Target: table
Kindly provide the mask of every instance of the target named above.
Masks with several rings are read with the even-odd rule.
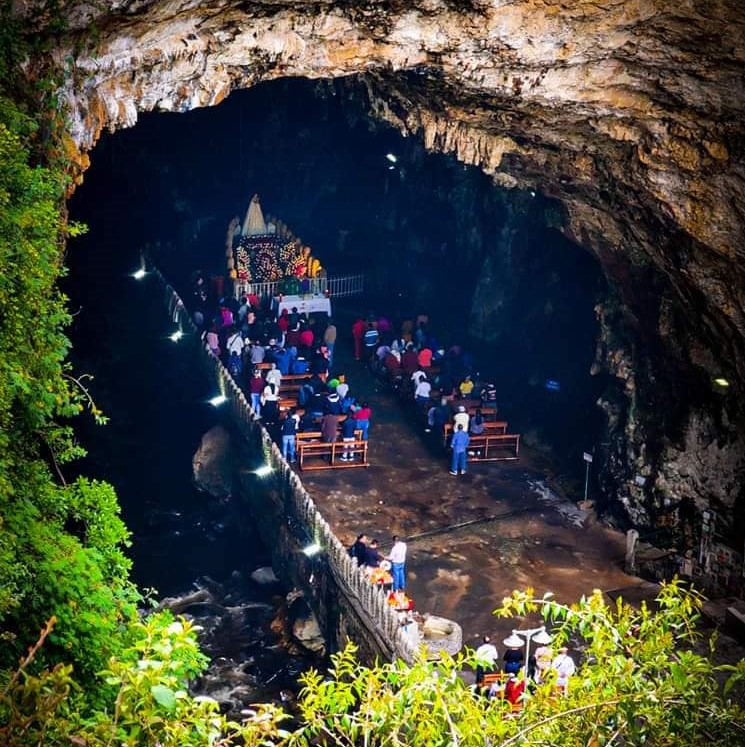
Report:
[[[277,296],[273,297],[272,302],[272,310],[278,317],[285,308],[291,313],[293,307],[297,308],[298,313],[307,313],[322,312],[331,317],[331,302],[329,298],[324,295],[310,295],[306,296],[292,295],[286,295],[281,298]]]

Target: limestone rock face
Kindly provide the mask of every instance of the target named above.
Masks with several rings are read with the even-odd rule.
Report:
[[[54,54],[67,75],[61,94],[83,164],[102,130],[134,126],[142,110],[178,111],[217,104],[233,90],[280,77],[335,78],[356,75],[366,88],[371,112],[438,151],[449,152],[491,174],[499,187],[537,190],[564,203],[566,234],[596,254],[624,310],[608,322],[595,367],[619,378],[618,397],[600,403],[609,416],[611,437],[618,441],[607,456],[603,474],[609,501],[617,494],[634,520],[654,522],[654,505],[685,475],[697,501],[715,499],[734,504],[745,495],[742,392],[745,373],[744,111],[745,18],[741,1],[595,0],[399,0],[392,2],[225,0],[114,0],[92,4],[73,0],[65,5],[70,28]],[[731,381],[730,398],[692,396],[716,376]],[[639,496],[631,481],[640,469],[650,476]],[[730,477],[718,486],[710,477],[725,468]],[[686,465],[697,464],[694,476]]]

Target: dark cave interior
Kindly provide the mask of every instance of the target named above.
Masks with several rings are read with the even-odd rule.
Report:
[[[161,399],[160,385],[146,381],[148,365],[155,379],[171,367],[177,401],[196,395],[197,384],[185,395],[184,382],[188,362],[175,358],[146,363],[149,346],[162,344],[165,315],[143,302],[128,275],[137,264],[140,248],[147,247],[176,287],[184,287],[195,268],[223,275],[225,230],[232,216],[244,214],[252,194],[259,193],[265,213],[279,216],[321,259],[331,275],[365,273],[366,296],[346,301],[364,314],[371,309],[395,319],[425,309],[443,341],[464,343],[474,354],[479,368],[499,385],[500,401],[517,427],[580,484],[585,472],[581,454],[599,440],[603,421],[595,402],[608,381],[590,374],[598,328],[593,307],[609,291],[594,256],[561,235],[561,206],[537,193],[498,189],[482,171],[460,164],[454,157],[427,153],[422,144],[368,118],[361,89],[351,80],[329,82],[289,78],[235,93],[217,107],[180,114],[145,114],[134,128],[103,137],[92,153],[92,165],[70,203],[71,218],[88,223],[90,232],[68,248],[69,277],[66,283],[73,311],[79,308],[72,330],[74,365],[97,376],[92,391],[113,416],[108,435],[86,428],[81,435],[94,463],[131,481],[125,460],[117,456],[118,428],[133,428],[126,442],[144,450],[145,432],[167,442],[180,427],[180,408],[152,409],[136,423],[132,410],[144,399]],[[184,425],[192,448],[204,422]],[[168,491],[169,477],[157,479],[155,490]],[[559,383],[559,391],[545,387],[548,379]],[[154,490],[142,483],[133,492]]]

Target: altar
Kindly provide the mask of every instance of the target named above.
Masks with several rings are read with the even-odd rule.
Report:
[[[272,302],[272,310],[277,316],[281,315],[283,310],[287,309],[288,313],[292,312],[292,308],[296,308],[298,313],[324,313],[328,316],[331,316],[331,302],[329,298],[324,295],[317,294],[315,295],[308,294],[304,295],[286,295],[273,297]]]

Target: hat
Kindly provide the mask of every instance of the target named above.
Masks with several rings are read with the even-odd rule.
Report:
[[[379,565],[380,569],[384,571],[387,571],[391,569],[391,564],[390,562],[386,560],[382,560]]]

